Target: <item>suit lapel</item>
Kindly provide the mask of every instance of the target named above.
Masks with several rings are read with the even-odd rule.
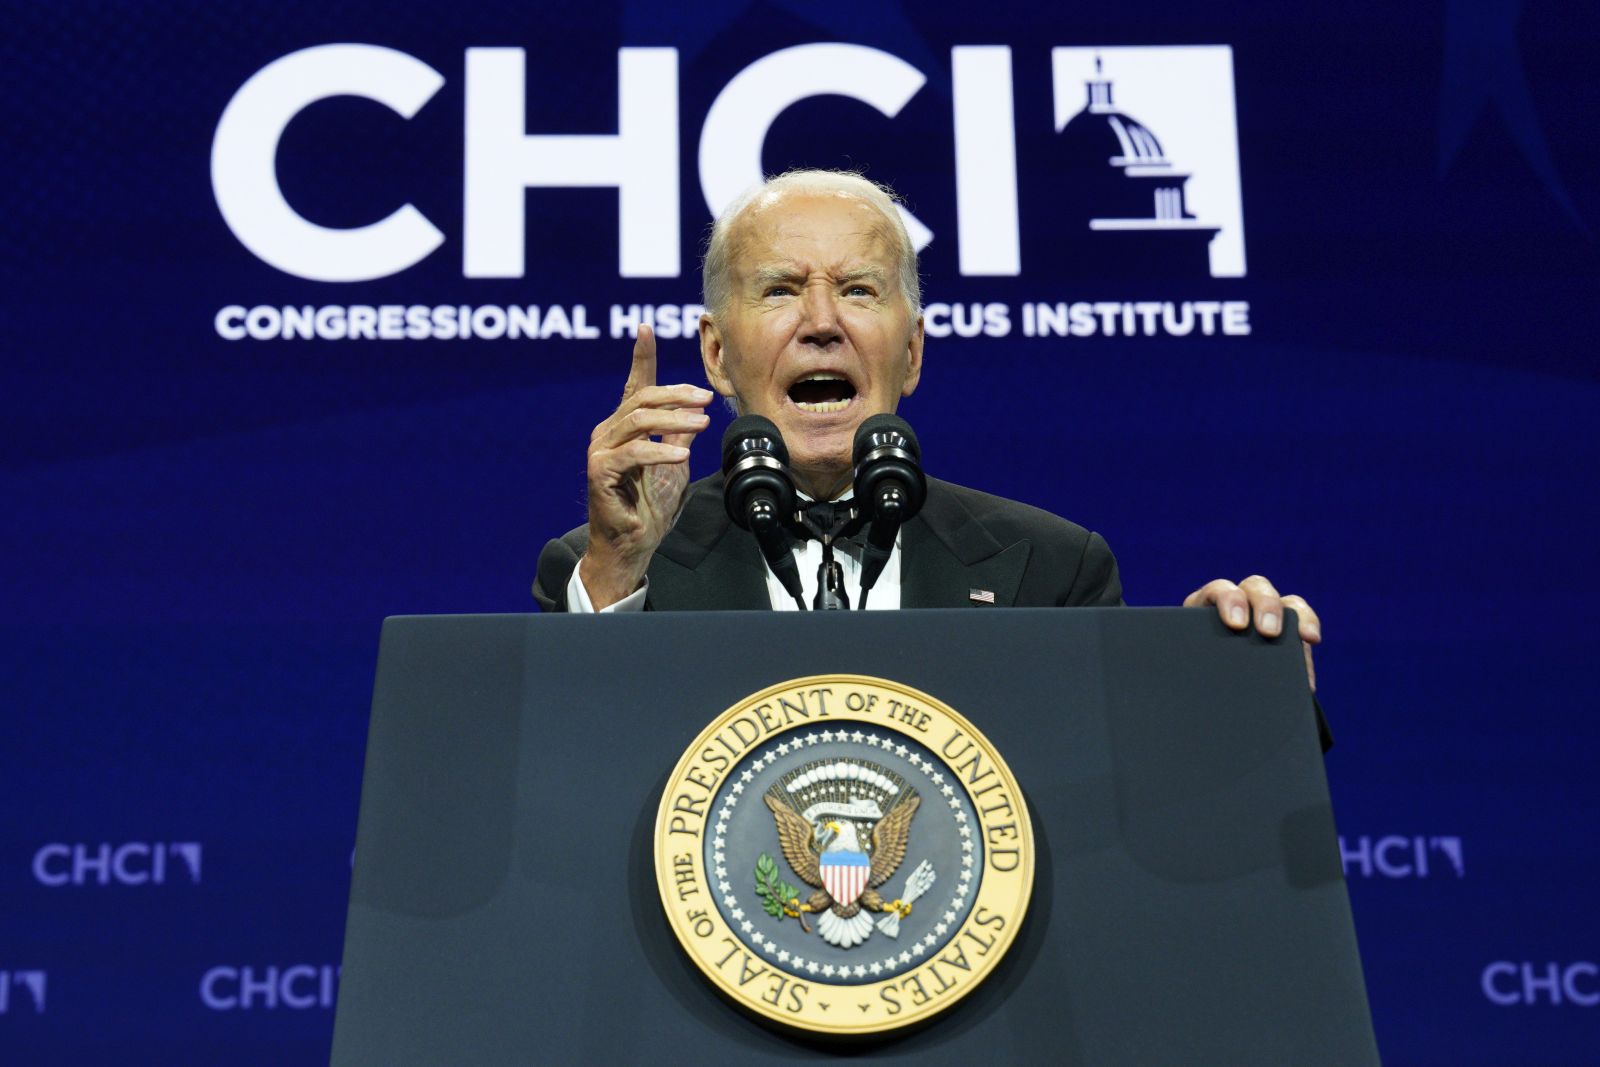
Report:
[[[920,514],[905,526],[902,532],[901,606],[905,608],[930,608],[985,606],[970,599],[973,590],[993,591],[995,607],[1014,605],[1032,546],[1026,538],[1006,546],[997,540],[943,483],[930,478],[928,498]]]
[[[771,604],[766,582],[766,569],[753,537],[732,525],[723,506],[721,474],[692,484],[682,513],[657,550],[650,567],[650,591],[646,601],[653,610],[766,610]]]
[[[995,607],[1015,604],[1032,543],[1025,539],[1006,545],[997,540],[944,483],[930,478],[928,498],[921,513],[902,529],[901,607],[910,608],[986,607],[969,598],[973,590],[993,591]],[[649,606],[655,610],[767,610],[771,605],[764,563],[752,536],[732,526],[722,502],[722,478],[720,473],[692,485],[682,514],[659,548],[651,564]]]

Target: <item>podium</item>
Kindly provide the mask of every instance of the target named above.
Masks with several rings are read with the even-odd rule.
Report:
[[[1228,632],[1208,609],[983,609],[957,611],[401,617],[385,621],[375,687],[332,1058],[338,1067],[529,1063],[787,1063],[831,1053],[928,1065],[964,1063],[1322,1065],[1379,1063],[1299,644]],[[1034,828],[1035,882],[1025,921],[995,972],[958,1004],[915,1030],[848,1044],[780,1029],[733,1006],[691,962],[668,927],[652,858],[657,806],[678,757],[712,719],[747,696],[788,679],[841,673],[893,680],[957,708],[1003,755],[1025,796]]]

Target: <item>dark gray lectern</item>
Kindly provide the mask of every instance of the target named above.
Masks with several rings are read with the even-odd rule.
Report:
[[[377,675],[332,1061],[339,1066],[798,1062],[832,1054],[933,1064],[1356,1066],[1378,1062],[1303,665],[1296,642],[1227,633],[1210,611],[1173,609],[979,610],[826,614],[748,613],[390,618],[385,624]],[[722,999],[677,947],[662,912],[650,856],[655,812],[665,778],[699,730],[730,705],[787,678],[840,672],[884,677],[924,691],[962,712],[998,748],[1024,790],[1034,819],[1038,865],[1028,920],[998,971],[956,1007],[916,1032],[848,1047],[770,1030]]]

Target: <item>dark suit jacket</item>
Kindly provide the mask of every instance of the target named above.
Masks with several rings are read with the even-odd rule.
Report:
[[[992,590],[996,606],[1116,606],[1124,604],[1116,561],[1103,537],[1040,509],[931,478],[923,510],[901,529],[901,604],[902,608],[985,607],[969,599],[972,589]],[[648,610],[770,610],[765,565],[753,536],[733,525],[723,506],[723,478],[720,474],[690,484],[682,514],[656,551],[649,568]],[[547,543],[540,556],[532,593],[544,611],[565,611],[567,583],[587,544],[587,525]],[[1312,700],[1322,750],[1332,746],[1331,734],[1318,701]]]
[[[901,607],[908,608],[987,606],[970,600],[972,589],[993,591],[996,606],[1115,606],[1124,602],[1116,562],[1104,538],[1040,509],[930,478],[926,504],[901,531]],[[652,610],[762,610],[770,608],[765,565],[753,536],[730,522],[723,504],[723,480],[720,474],[690,484],[684,509],[652,558],[646,607]],[[586,525],[548,543],[541,554],[533,594],[544,611],[565,611],[567,583],[588,542]]]

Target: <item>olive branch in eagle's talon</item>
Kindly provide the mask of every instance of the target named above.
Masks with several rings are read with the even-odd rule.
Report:
[[[805,918],[804,912],[813,909],[798,899],[798,889],[780,878],[775,860],[768,853],[762,853],[758,859],[755,870],[755,888],[764,910],[773,917],[781,919],[785,916],[798,919],[803,931],[810,934],[810,927]]]

